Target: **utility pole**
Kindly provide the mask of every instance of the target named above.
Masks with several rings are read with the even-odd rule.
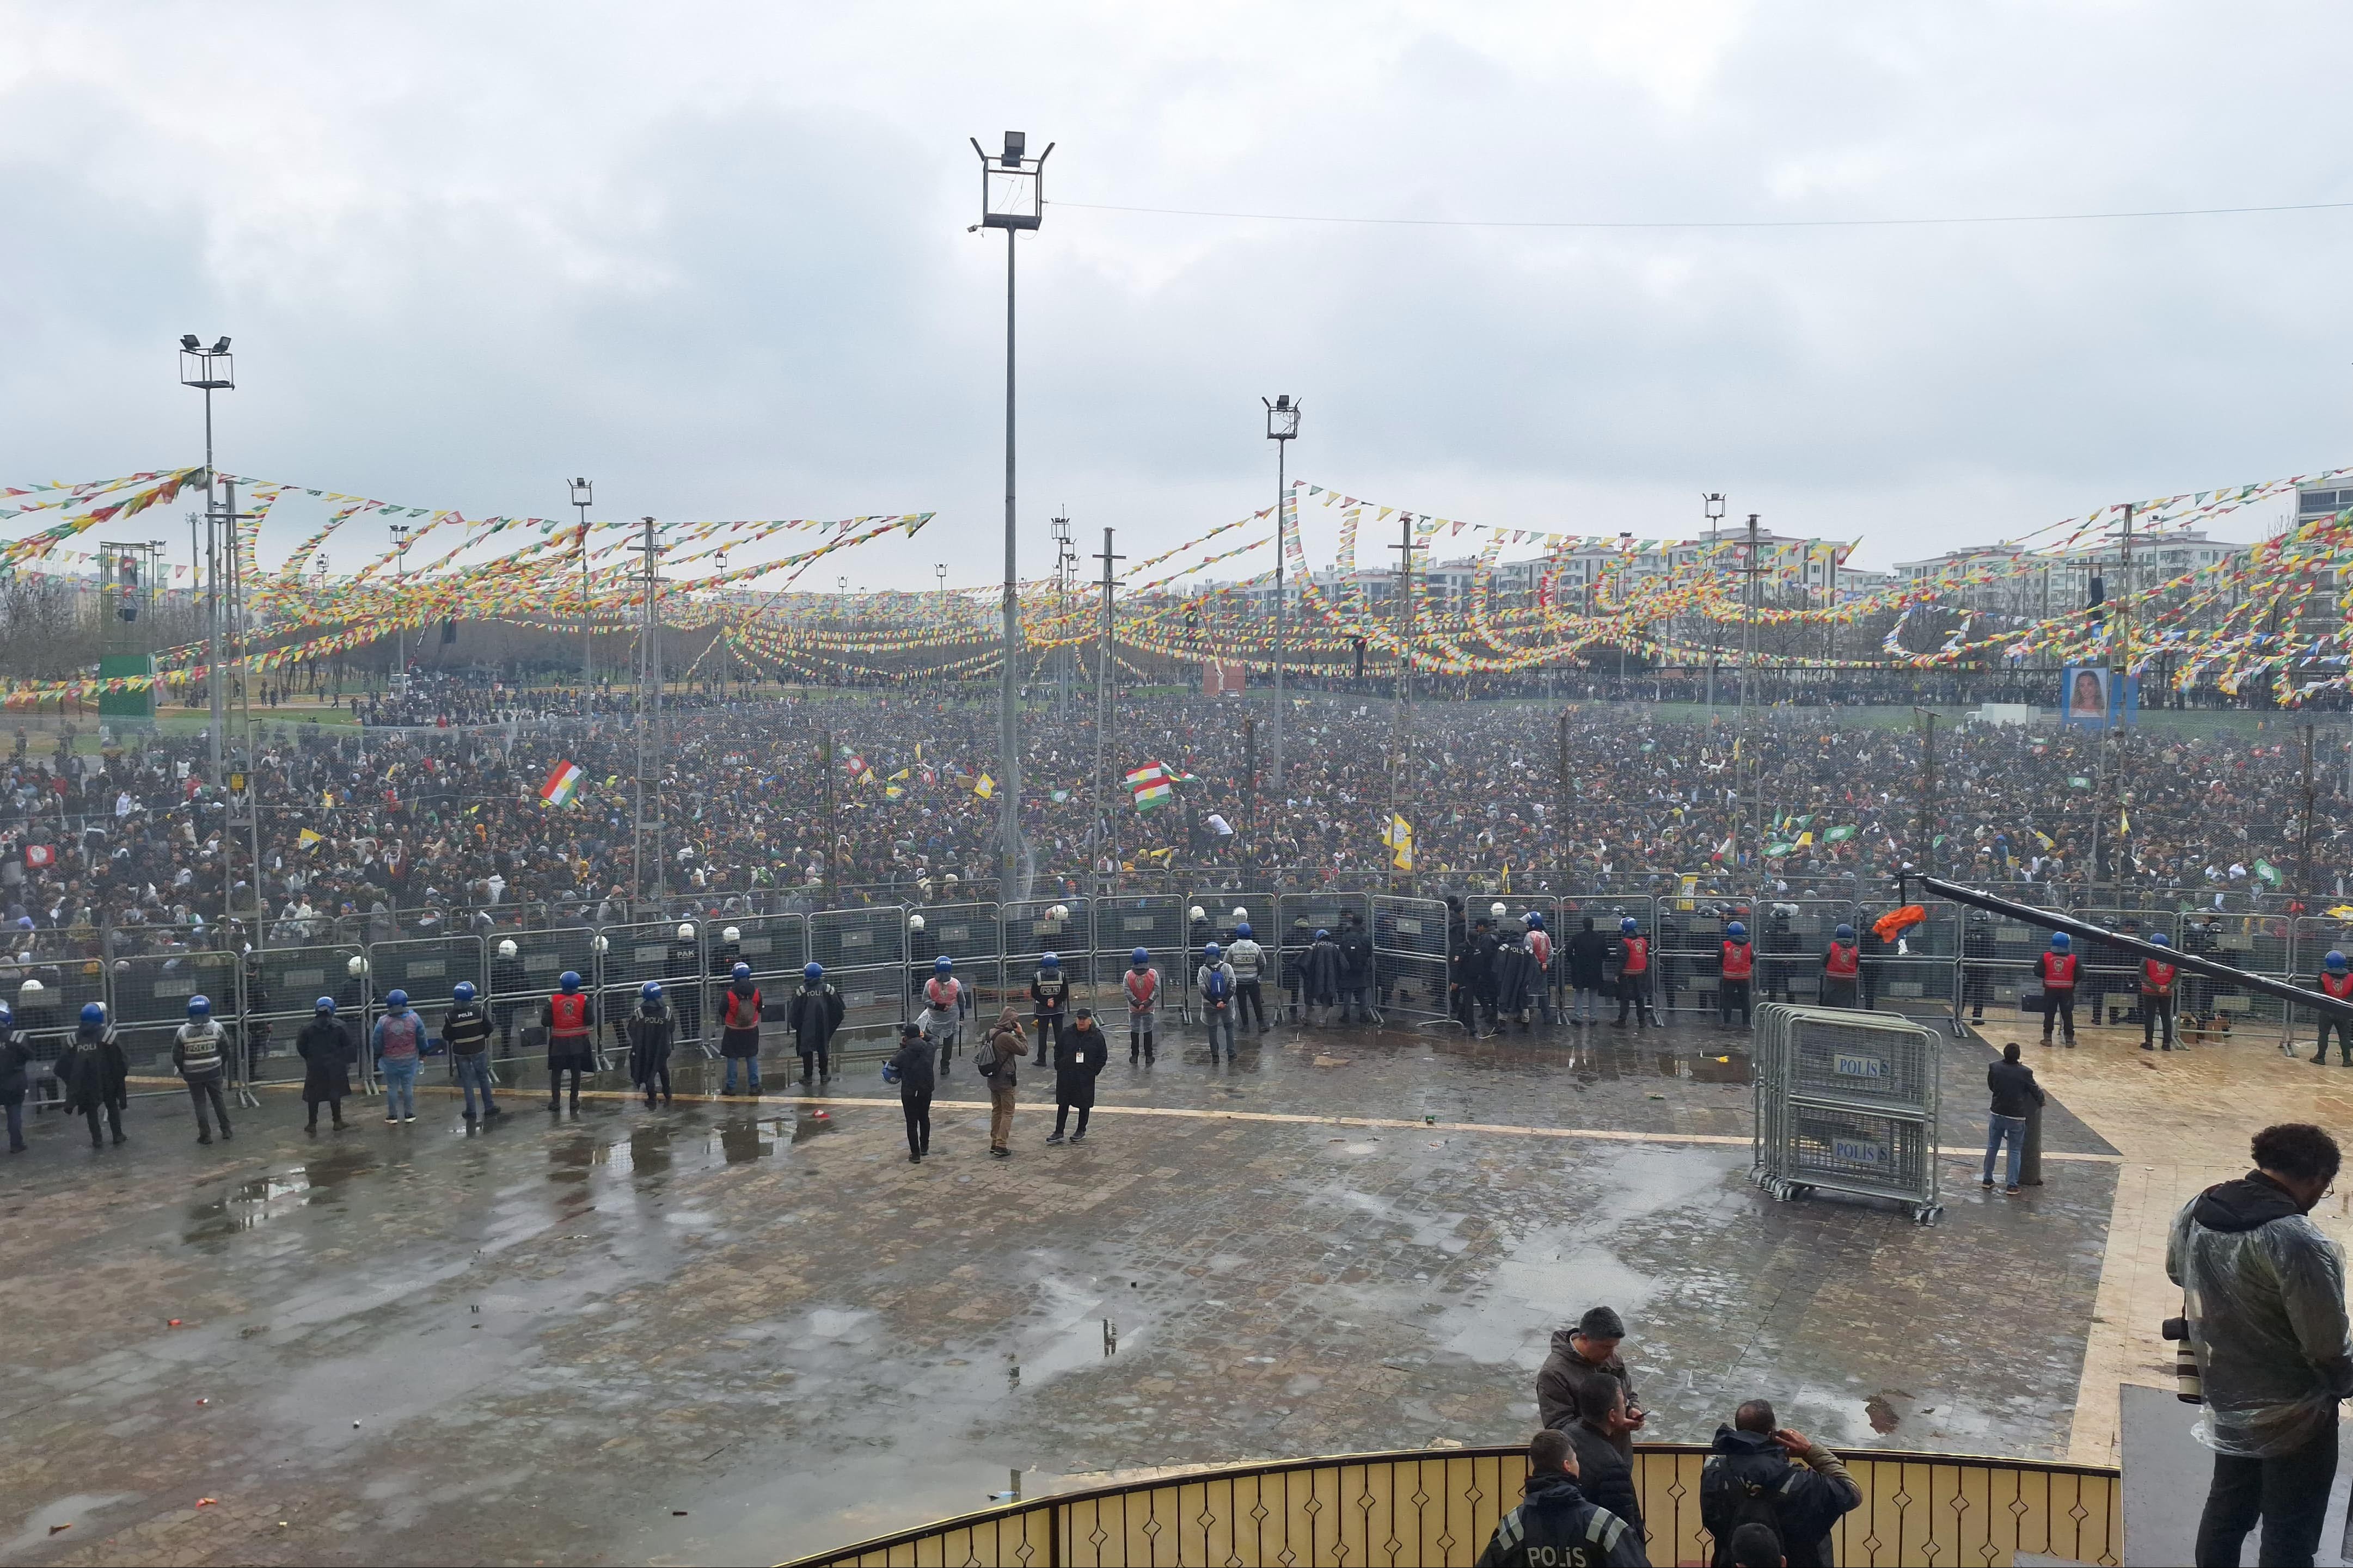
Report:
[[[1298,435],[1301,404],[1287,394],[1269,402],[1262,398],[1267,413],[1267,435],[1278,447],[1278,491],[1276,510],[1275,619],[1275,693],[1271,783],[1279,795],[1283,790],[1285,780],[1285,727],[1287,647],[1286,627],[1287,605],[1287,548],[1291,529],[1291,499],[1287,479],[1287,445]]]
[[[1721,492],[1704,494],[1704,512],[1709,523],[1708,573],[1712,585],[1719,572],[1720,524],[1725,510],[1725,497]],[[1720,653],[1721,637],[1720,619],[1710,613],[1711,649],[1706,681],[1705,700],[1707,726],[1712,731],[1716,695],[1716,677]]]
[[[1754,632],[1757,605],[1759,514],[1749,514],[1746,521],[1746,542],[1744,563],[1743,615],[1737,735],[1735,749],[1735,798],[1739,797],[1744,770],[1757,777],[1757,792],[1761,792],[1761,774],[1755,774],[1750,717],[1754,659]],[[1744,843],[1753,827],[1758,853],[1755,868],[1762,875],[1761,794],[1752,794],[1751,822],[1741,825]]]
[[[1570,847],[1568,838],[1569,809],[1571,792],[1569,731],[1569,713],[1565,710],[1557,719],[1556,819],[1554,829],[1558,851],[1560,879],[1556,892],[1565,897],[1570,884]]]
[[[2302,727],[2302,763],[2301,816],[2297,880],[2297,898],[2309,914],[2312,904],[2310,879],[2310,858],[2315,795],[2314,757],[2315,726],[2308,722]]]
[[[645,845],[648,773],[659,768],[660,677],[659,625],[658,605],[659,546],[656,519],[644,517],[642,542],[630,548],[643,556],[639,616],[639,673],[636,733],[637,752],[634,784],[633,861],[633,899],[643,899],[647,889]],[[653,805],[653,890],[658,896],[663,888],[665,871],[659,861],[662,851],[662,822],[659,775],[657,772]]]
[[[1098,851],[1111,863],[1109,876],[1115,879],[1118,869],[1115,826],[1116,817],[1106,759],[1113,709],[1112,691],[1112,648],[1114,633],[1113,601],[1114,590],[1113,563],[1125,558],[1113,552],[1113,528],[1104,527],[1103,548],[1097,558],[1103,562],[1101,616],[1097,663],[1097,702],[1095,773]]]
[[[593,685],[593,615],[591,605],[590,566],[588,542],[589,530],[586,512],[593,500],[593,483],[584,478],[575,478],[571,482],[571,502],[578,511],[581,582],[581,624],[583,638],[583,706],[586,712]]]
[[[1922,720],[1922,752],[1919,785],[1918,820],[1915,834],[1920,847],[1918,864],[1926,874],[1938,875],[1935,844],[1936,771],[1935,728],[1938,717],[1933,710],[1915,708],[1915,712]]]
[[[1254,715],[1244,714],[1244,817],[1249,835],[1237,859],[1246,867],[1250,855],[1257,846],[1258,804],[1257,787],[1258,769],[1257,731]]]
[[[821,735],[818,755],[827,826],[824,868],[826,899],[829,905],[840,905],[840,898],[836,858],[839,837],[837,793],[837,751],[833,732],[828,729]]]
[[[1413,597],[1413,553],[1430,547],[1415,542],[1412,513],[1400,513],[1400,543],[1388,547],[1399,552],[1398,576],[1398,668],[1393,702],[1394,719],[1388,781],[1388,828],[1396,821],[1400,775],[1404,772],[1411,746]],[[1397,884],[1393,851],[1390,878],[1392,888]]]

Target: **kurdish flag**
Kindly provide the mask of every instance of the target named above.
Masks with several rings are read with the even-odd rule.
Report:
[[[559,761],[539,792],[543,803],[552,807],[560,807],[570,803],[578,791],[584,776],[583,771],[575,762]]]
[[[1173,799],[1172,775],[1164,764],[1154,761],[1125,774],[1125,781],[1132,793],[1135,808],[1140,812],[1147,812],[1167,804]]]

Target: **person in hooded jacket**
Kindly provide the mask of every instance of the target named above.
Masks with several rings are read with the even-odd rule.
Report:
[[[332,1130],[341,1131],[345,1125],[341,1110],[342,1100],[352,1093],[349,1069],[356,1056],[356,1044],[337,1018],[335,1000],[328,995],[317,999],[313,1017],[298,1034],[295,1048],[306,1066],[301,1095],[308,1111],[306,1132],[316,1134],[319,1105],[325,1102],[331,1110]]]
[[[1002,1159],[1010,1156],[1009,1137],[1016,1103],[1017,1063],[1029,1054],[1028,1038],[1015,1006],[1008,1001],[984,1039],[975,1065],[989,1087],[991,1109],[990,1126],[990,1153]]]
[[[1631,1460],[1631,1433],[1647,1419],[1638,1402],[1630,1372],[1618,1352],[1627,1331],[1620,1315],[1606,1304],[1587,1310],[1574,1328],[1556,1330],[1552,1337],[1547,1358],[1540,1368],[1535,1384],[1540,1420],[1546,1427],[1564,1428],[1581,1415],[1580,1393],[1586,1374],[1599,1372],[1623,1386],[1627,1432],[1617,1439],[1621,1455]]]
[[[1703,1526],[1715,1542],[1714,1568],[1731,1568],[1731,1538],[1744,1524],[1762,1523],[1781,1538],[1783,1561],[1792,1568],[1830,1568],[1834,1560],[1831,1533],[1840,1518],[1862,1504],[1862,1492],[1836,1454],[1796,1431],[1779,1428],[1771,1404],[1754,1398],[1738,1406],[1732,1426],[1719,1426],[1702,1472],[1700,1504]]]
[[[1339,981],[1341,1023],[1377,1021],[1367,1001],[1368,992],[1374,982],[1375,954],[1371,939],[1364,928],[1362,917],[1351,910],[1342,915],[1342,929],[1335,940],[1340,952],[1341,971]]]
[[[1565,950],[1568,982],[1573,994],[1572,1023],[1598,1024],[1599,1002],[1607,987],[1607,970],[1610,949],[1609,939],[1596,929],[1596,920],[1590,915],[1582,918],[1580,930],[1571,935]]]
[[[1567,1434],[1550,1429],[1537,1433],[1529,1445],[1530,1474],[1525,1485],[1523,1501],[1502,1516],[1475,1568],[1649,1568],[1641,1531],[1586,1497],[1581,1489],[1578,1461]]]
[[[2342,1157],[2334,1138],[2316,1125],[2292,1123],[2266,1127],[2253,1138],[2253,1169],[2243,1177],[2208,1188],[2178,1213],[2170,1229],[2167,1257],[2168,1276],[2183,1289],[2188,1340],[2197,1360],[2204,1410],[2195,1435],[2216,1453],[2213,1471],[2192,1558],[2199,1565],[2239,1563],[2245,1535],[2261,1521],[2264,1563],[2311,1563],[2319,1544],[2338,1458],[2338,1403],[2353,1394],[2353,1338],[2348,1338],[2344,1254],[2308,1216],[2337,1179]]]
[[[106,1146],[100,1131],[100,1113],[104,1111],[114,1145],[125,1142],[121,1113],[127,1109],[128,1059],[101,1004],[89,1003],[81,1008],[78,1026],[52,1070],[65,1088],[65,1113],[85,1116],[93,1149]]]
[[[641,986],[639,1006],[623,1021],[623,1032],[628,1041],[630,1082],[643,1092],[647,1109],[656,1108],[658,1089],[660,1104],[671,1104],[670,1062],[676,1038],[677,1020],[659,984],[649,981]]]
[[[755,1098],[760,1093],[759,1074],[760,1026],[764,1001],[747,963],[738,963],[733,966],[728,985],[718,998],[722,1028],[721,1054],[725,1062],[723,1095],[734,1094],[738,1061],[744,1063],[748,1077],[748,1092]]]
[[[1536,1001],[1544,994],[1544,971],[1527,948],[1525,932],[1506,927],[1496,957],[1496,990],[1501,1024],[1517,1023],[1522,1032],[1530,1032]]]
[[[5,1110],[11,1154],[24,1152],[27,1147],[23,1132],[23,1103],[28,1088],[34,1054],[29,1034],[17,1024],[12,1008],[5,1002],[0,1002],[0,1110]]]
[[[884,1079],[898,1085],[912,1163],[920,1163],[929,1152],[931,1105],[935,1087],[933,1048],[919,1025],[902,1024],[898,1049],[886,1064]]]
[[[806,1087],[810,1083],[813,1058],[819,1083],[829,1080],[829,1045],[843,1018],[846,1007],[839,990],[825,979],[821,964],[812,962],[805,965],[803,984],[788,1003],[787,1025],[793,1034],[801,1066],[800,1084]],[[752,1092],[758,1092],[755,1077]]]

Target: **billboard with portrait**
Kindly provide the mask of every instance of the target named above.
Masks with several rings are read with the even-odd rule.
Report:
[[[2068,666],[2063,669],[2060,690],[2061,724],[2099,728],[2133,724],[2137,719],[2137,679],[2103,667]]]

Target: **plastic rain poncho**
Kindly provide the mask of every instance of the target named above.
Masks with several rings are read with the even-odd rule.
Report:
[[[2261,1458],[2294,1452],[2333,1428],[2337,1401],[2353,1393],[2353,1342],[2348,1342],[2343,1254],[2275,1183],[2254,1174],[2209,1189],[2178,1213],[2168,1240],[2168,1274],[2185,1290],[2185,1310],[2206,1401],[2196,1436],[2220,1454]]]

